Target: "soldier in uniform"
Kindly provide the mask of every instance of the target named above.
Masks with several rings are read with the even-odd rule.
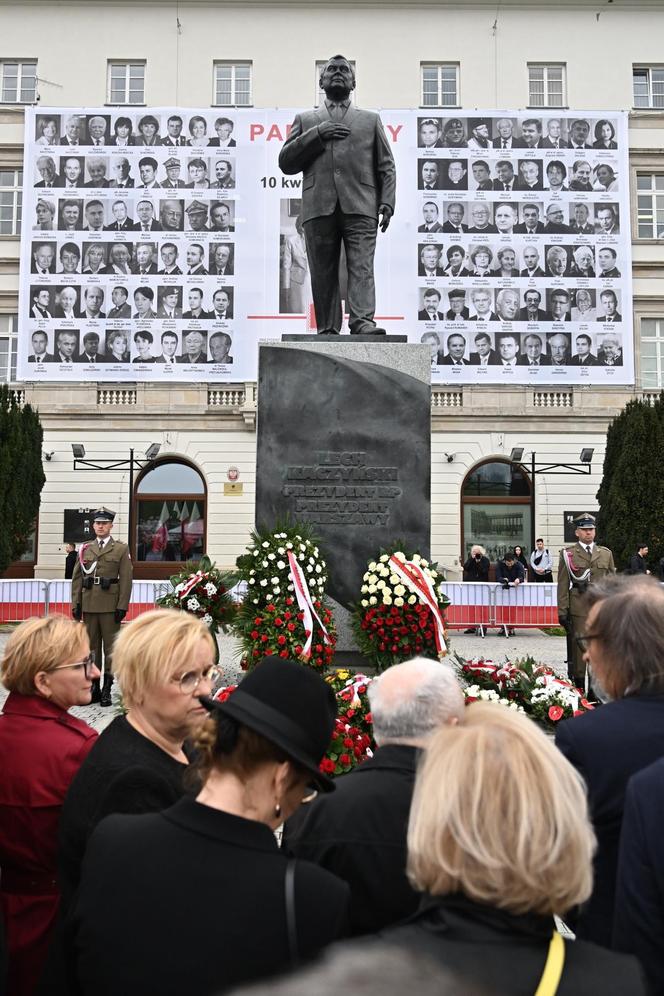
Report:
[[[586,670],[582,652],[574,637],[584,634],[587,610],[584,604],[584,595],[589,585],[608,574],[615,573],[613,554],[607,547],[598,546],[595,542],[596,517],[589,513],[583,513],[574,519],[577,542],[572,546],[561,549],[558,567],[557,596],[559,621],[568,633],[568,669],[570,678],[578,688],[584,688]]]
[[[111,534],[115,513],[102,507],[94,512],[93,523],[96,540],[81,546],[72,577],[72,615],[77,620],[83,618],[88,632],[91,650],[95,653],[96,660],[101,667],[103,643],[104,657],[104,675],[102,688],[95,682],[92,701],[99,701],[102,706],[111,706],[112,668],[112,651],[114,639],[127,612],[132,586],[133,569],[127,544],[114,539]]]

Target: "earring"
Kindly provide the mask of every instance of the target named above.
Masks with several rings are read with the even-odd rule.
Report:
[[[274,807],[274,816],[277,818],[281,816],[281,807],[279,803],[276,803]]]

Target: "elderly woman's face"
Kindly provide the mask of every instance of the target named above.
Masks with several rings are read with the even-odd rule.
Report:
[[[92,680],[100,676],[99,670],[95,666],[86,678],[84,662],[90,653],[89,641],[86,637],[80,649],[71,653],[56,665],[57,669],[46,672],[43,682],[39,683],[40,690],[52,702],[66,710],[74,706],[89,705],[91,698]]]
[[[475,265],[477,269],[484,269],[488,268],[490,261],[490,257],[488,253],[484,252],[477,252],[475,256]]]
[[[164,662],[164,677],[162,681],[148,689],[140,708],[153,728],[170,739],[182,740],[193,735],[199,730],[208,714],[207,710],[200,704],[199,696],[209,696],[212,690],[212,680],[203,676],[214,664],[214,657],[212,649],[205,640],[201,640],[193,654],[186,659],[175,658]],[[184,693],[181,688],[181,678],[192,673],[201,679],[196,689]]]

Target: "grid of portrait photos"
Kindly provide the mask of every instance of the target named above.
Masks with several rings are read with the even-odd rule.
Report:
[[[30,115],[24,179],[21,323],[30,378],[75,374],[78,379],[182,379],[183,373],[195,380],[232,374],[235,325],[236,196],[241,184],[237,174],[237,144],[234,117],[210,112],[100,110],[47,112],[41,108]]]
[[[633,367],[630,236],[626,122],[623,114],[576,113],[548,114],[488,112],[440,117],[417,114],[417,161],[410,178],[418,193],[417,242],[418,294],[417,319],[421,342],[430,346],[433,379],[484,382],[526,381],[625,382]]]

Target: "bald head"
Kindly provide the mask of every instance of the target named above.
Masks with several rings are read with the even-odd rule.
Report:
[[[424,658],[417,658],[389,668],[369,685],[369,694],[375,738],[378,745],[396,743],[423,746],[430,735],[444,723],[458,723],[463,716],[465,706],[463,693],[454,671],[450,665]]]

